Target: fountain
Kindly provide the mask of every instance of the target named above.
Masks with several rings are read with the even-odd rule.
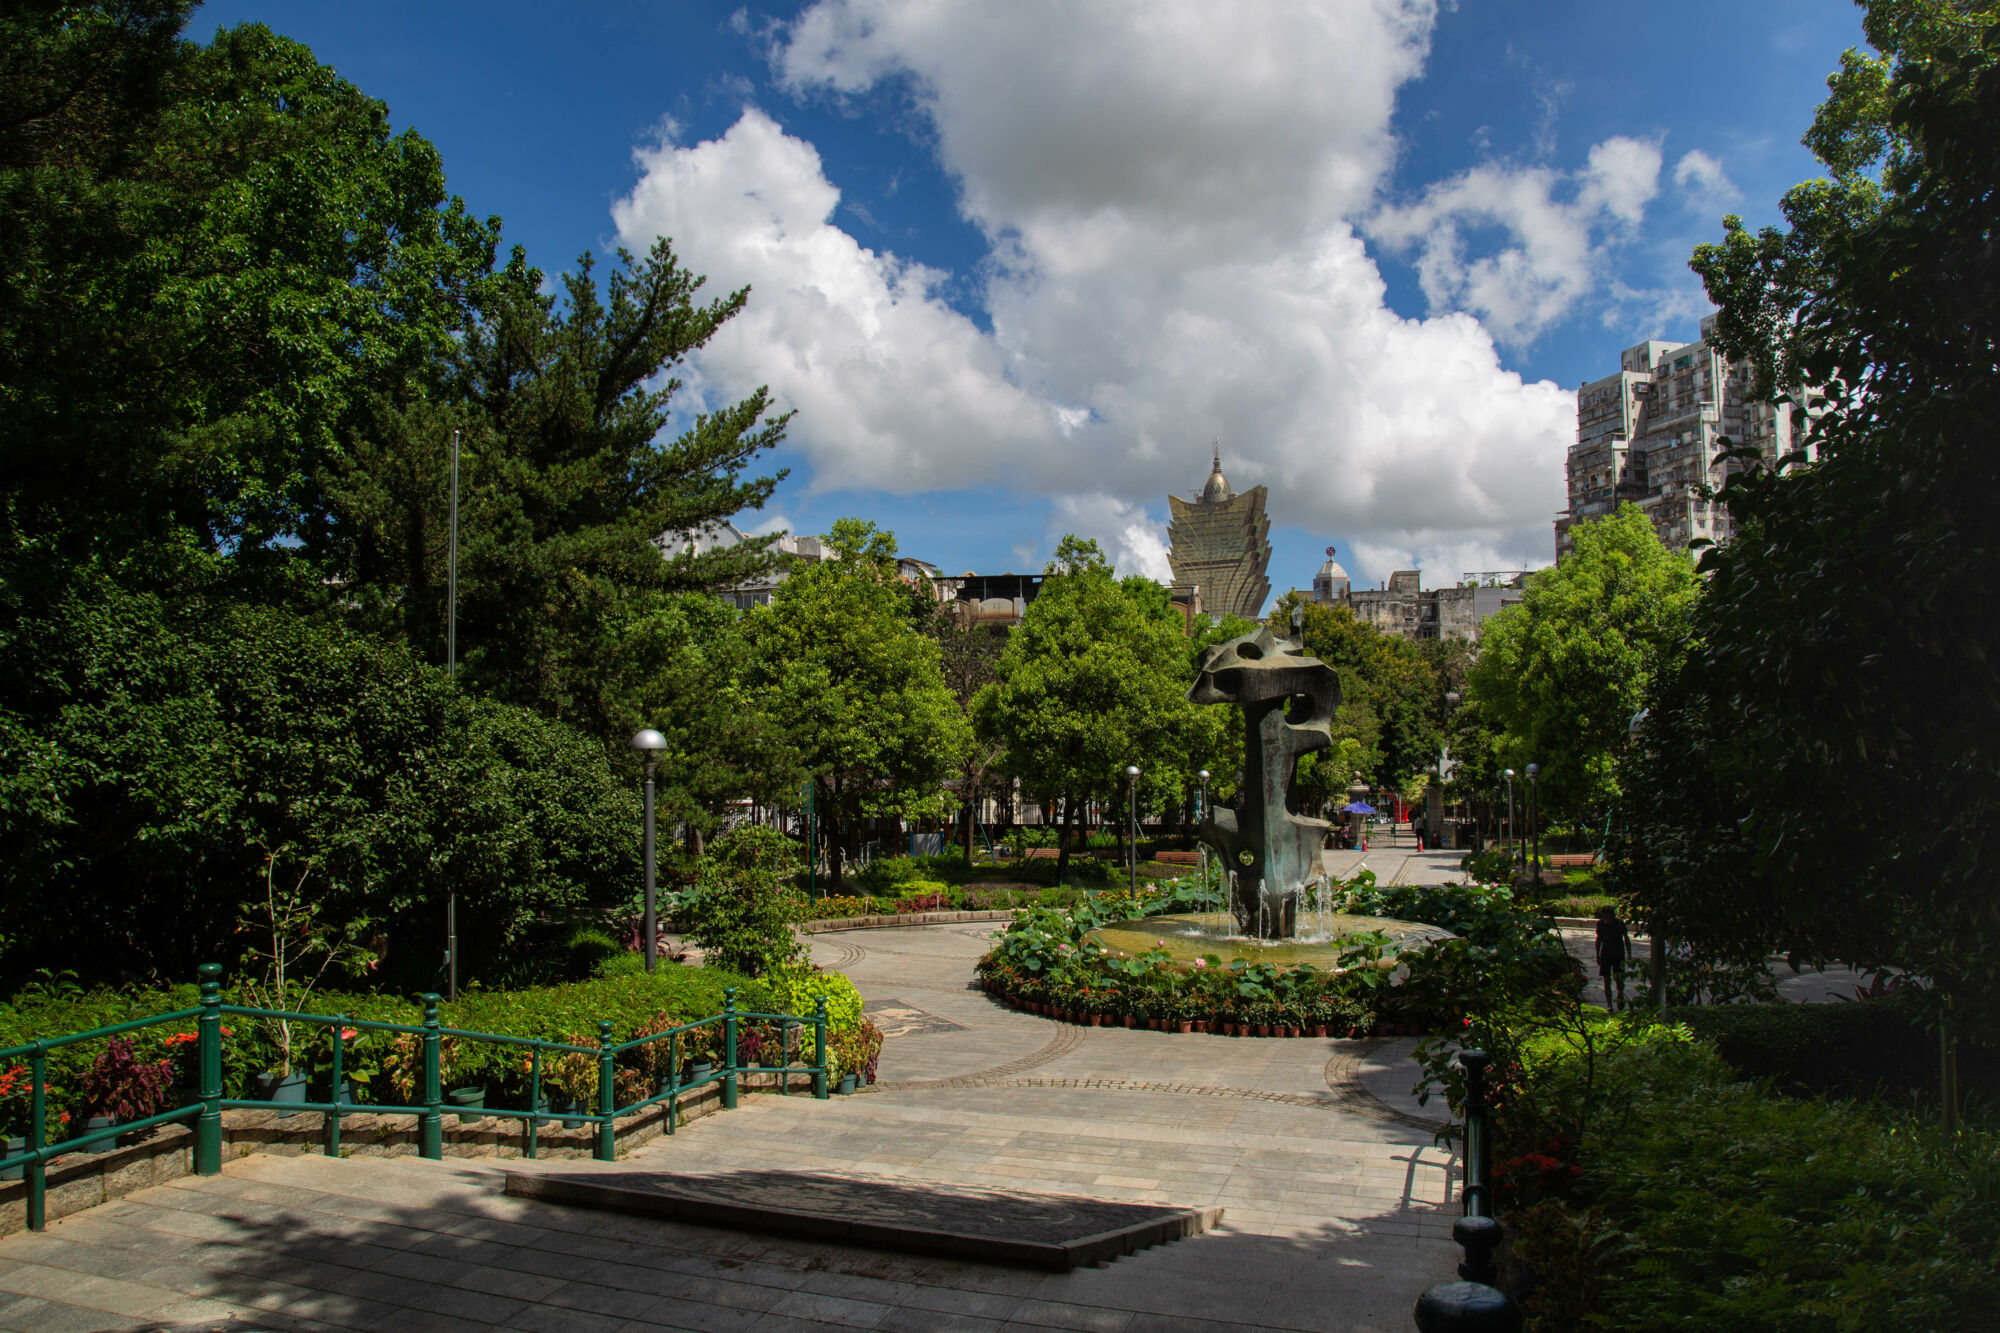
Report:
[[[1331,724],[1342,698],[1334,669],[1307,654],[1300,634],[1302,610],[1294,607],[1291,638],[1277,638],[1268,627],[1206,649],[1187,697],[1194,704],[1238,704],[1243,712],[1245,765],[1235,804],[1210,811],[1198,831],[1222,866],[1226,898],[1219,911],[1130,919],[1100,928],[1090,934],[1115,954],[1128,955],[1161,946],[1180,963],[1210,954],[1290,966],[1306,963],[1331,967],[1342,952],[1336,941],[1366,931],[1388,936],[1387,954],[1451,936],[1439,927],[1343,912],[1325,870],[1322,852],[1331,825],[1293,810],[1294,773],[1301,757],[1332,745]]]

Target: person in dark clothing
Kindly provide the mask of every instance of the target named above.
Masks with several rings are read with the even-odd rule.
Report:
[[[1598,909],[1596,925],[1596,957],[1608,1008],[1614,1011],[1625,1006],[1624,987],[1624,967],[1630,952],[1627,929],[1613,907],[1608,905]]]

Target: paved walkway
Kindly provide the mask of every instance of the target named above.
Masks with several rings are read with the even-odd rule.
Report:
[[[0,1328],[26,1330],[493,1330],[789,1329],[982,1330],[1407,1330],[1416,1294],[1453,1276],[1454,1156],[1433,1143],[1431,1114],[1411,1099],[1410,1043],[1182,1036],[1062,1025],[1002,1008],[971,987],[972,966],[998,925],[968,924],[815,936],[814,958],[851,974],[888,1034],[877,1089],[827,1102],[761,1096],[690,1126],[610,1167],[710,1177],[778,1168],[907,1188],[967,1186],[1224,1207],[1219,1229],[1097,1268],[1049,1274],[765,1237],[572,1209],[502,1195],[504,1170],[591,1170],[592,1164],[242,1157],[213,1179],[187,1178],[0,1242]]]

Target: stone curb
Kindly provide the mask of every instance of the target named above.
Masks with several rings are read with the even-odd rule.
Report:
[[[168,1124],[137,1143],[102,1154],[69,1153],[53,1160],[45,1174],[45,1216],[50,1221],[192,1174],[193,1131],[178,1124]],[[225,1159],[257,1153],[284,1156],[324,1154],[324,1113],[230,1110],[223,1113]],[[341,1157],[418,1157],[420,1147],[415,1115],[378,1115],[361,1112],[343,1117]],[[503,1158],[524,1156],[524,1123],[509,1117],[485,1117],[462,1125],[452,1110],[443,1115],[445,1158]],[[597,1132],[592,1124],[568,1131],[546,1121],[537,1133],[539,1160],[591,1160]],[[623,1154],[664,1134],[664,1103],[618,1120],[615,1147]],[[26,1190],[25,1180],[0,1181],[0,1236],[25,1230]],[[721,1110],[721,1088],[711,1083],[684,1095],[678,1102],[680,1125]],[[775,1075],[743,1077],[742,1091],[775,1094]],[[810,1080],[793,1075],[793,1095],[810,1096]]]
[[[798,928],[803,935],[845,931],[973,922],[1010,921],[1017,909],[980,911],[951,911],[897,914],[882,914],[859,917],[833,918],[803,923]]]

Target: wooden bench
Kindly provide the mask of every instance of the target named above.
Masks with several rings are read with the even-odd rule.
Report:
[[[1159,863],[1173,865],[1199,865],[1201,854],[1197,851],[1159,851],[1154,853],[1152,859]]]
[[[1597,862],[1596,853],[1580,853],[1570,854],[1551,855],[1547,859],[1549,868],[1560,869],[1594,866]]]

